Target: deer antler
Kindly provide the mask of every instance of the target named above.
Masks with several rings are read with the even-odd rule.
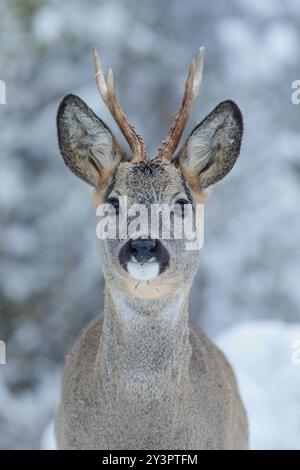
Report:
[[[193,59],[190,67],[188,76],[185,85],[185,90],[180,109],[171,125],[167,135],[158,151],[156,158],[171,160],[174,153],[177,147],[183,132],[194,103],[199,93],[203,75],[204,55],[204,49],[202,46],[199,50],[199,55],[197,59]]]
[[[94,47],[93,54],[96,72],[96,81],[99,92],[104,102],[110,111],[113,117],[128,143],[132,152],[132,161],[138,162],[146,160],[146,154],[145,145],[142,138],[138,135],[133,126],[128,120],[126,116],[121,109],[116,99],[116,95],[114,87],[113,73],[111,68],[108,72],[107,83],[104,76],[103,69],[97,50]]]

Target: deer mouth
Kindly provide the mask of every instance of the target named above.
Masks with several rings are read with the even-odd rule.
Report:
[[[129,239],[123,246],[120,251],[118,256],[120,264],[127,273],[136,280],[143,281],[150,281],[163,273],[169,264],[169,254],[168,252],[160,240],[156,239],[137,239],[135,240]]]
[[[127,270],[128,272],[134,279],[144,281],[149,281],[157,277],[159,274],[160,269],[158,261],[138,262],[136,260],[132,260],[127,263]]]

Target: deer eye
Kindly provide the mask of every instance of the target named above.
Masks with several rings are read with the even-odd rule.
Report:
[[[174,212],[182,217],[184,216],[184,210],[186,205],[189,204],[189,201],[185,199],[181,198],[177,200],[176,199],[174,206]]]
[[[108,197],[107,203],[114,207],[116,214],[120,213],[119,212],[119,200],[117,198],[113,197],[109,198]]]

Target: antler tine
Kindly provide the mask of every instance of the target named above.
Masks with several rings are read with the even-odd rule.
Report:
[[[93,54],[96,72],[96,81],[99,92],[104,102],[110,111],[113,117],[128,143],[132,152],[132,161],[138,162],[146,160],[146,149],[142,138],[138,135],[133,126],[128,120],[128,119],[121,109],[118,103],[117,103],[112,69],[109,69],[107,83],[105,79],[102,64],[99,55],[95,47],[93,50]]]
[[[156,158],[171,160],[178,145],[186,124],[193,105],[197,97],[198,97],[201,85],[203,73],[204,60],[205,52],[203,46],[199,50],[199,55],[196,60],[193,59],[190,67],[188,76],[185,85],[185,90],[180,109],[172,123],[166,138],[164,140],[161,147],[160,147]]]

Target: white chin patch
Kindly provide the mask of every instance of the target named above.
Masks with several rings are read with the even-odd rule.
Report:
[[[134,278],[138,280],[146,281],[154,279],[159,273],[159,263],[157,262],[149,262],[141,263],[137,262],[129,261],[127,265],[128,273]]]

